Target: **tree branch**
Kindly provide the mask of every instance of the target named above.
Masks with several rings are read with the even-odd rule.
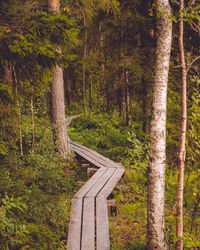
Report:
[[[187,74],[189,70],[196,61],[200,59],[200,55],[194,59],[189,65],[186,70],[186,74]]]

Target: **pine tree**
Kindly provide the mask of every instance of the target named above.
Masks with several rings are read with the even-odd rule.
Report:
[[[64,88],[63,71],[61,67],[57,65],[56,65],[52,73],[51,94],[51,112],[53,128],[54,137],[55,143],[59,152],[63,158],[70,158],[71,154],[70,152],[69,137],[67,131],[67,127],[65,111],[65,105]],[[49,0],[48,5],[49,11],[54,11],[52,12],[59,13],[60,11],[60,5],[59,1]],[[55,45],[58,52],[61,53],[61,47]]]

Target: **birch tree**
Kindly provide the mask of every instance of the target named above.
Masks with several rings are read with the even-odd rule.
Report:
[[[179,9],[180,13],[179,14],[180,18],[179,25],[179,51],[181,67],[181,115],[180,136],[179,144],[178,161],[178,173],[177,194],[176,210],[177,216],[176,231],[176,235],[179,239],[176,243],[176,249],[179,250],[183,249],[183,239],[182,241],[183,233],[183,205],[184,173],[184,168],[186,151],[185,147],[186,141],[186,137],[187,115],[186,93],[186,89],[187,85],[186,78],[187,78],[186,67],[184,52],[183,37],[183,19],[184,1],[180,0],[179,5]]]
[[[56,66],[53,70],[52,74],[51,93],[51,112],[53,127],[53,131],[55,143],[58,150],[60,154],[63,158],[70,158],[70,154],[69,137],[67,131],[65,109],[64,88],[63,71],[61,67],[57,65]],[[59,0],[49,0],[48,3],[48,7],[49,11],[60,13],[60,5]],[[57,45],[57,51],[61,53],[61,47]]]
[[[156,0],[157,10],[157,38],[156,57],[154,78],[153,91],[152,108],[151,131],[150,156],[148,172],[148,193],[147,216],[147,245],[148,249],[167,249],[167,246],[165,238],[164,209],[165,178],[166,150],[166,111],[167,93],[167,89],[169,66],[171,46],[172,30],[172,24],[168,17],[170,14],[170,6],[168,0]]]

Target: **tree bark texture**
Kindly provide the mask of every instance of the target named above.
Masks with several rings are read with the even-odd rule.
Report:
[[[21,113],[20,108],[20,104],[17,96],[18,94],[18,88],[17,83],[15,80],[16,88],[15,86],[16,99],[18,100],[16,100],[18,112],[19,122],[19,136],[20,152],[20,156],[22,157],[24,156],[23,149],[23,141],[22,128]]]
[[[53,126],[54,138],[55,143],[57,148],[59,152],[63,158],[70,158],[70,152],[69,139],[67,131],[67,126],[65,112],[64,88],[63,76],[63,72],[61,68],[58,66],[56,66],[52,74],[51,95],[51,113]]]
[[[107,110],[107,97],[108,83],[106,83],[105,78],[105,60],[103,48],[104,46],[104,38],[102,32],[102,20],[99,24],[99,45],[100,51],[99,55],[101,60],[101,79],[99,89],[99,95],[102,96],[103,94],[103,105],[105,110]]]
[[[154,80],[153,89],[152,111],[151,128],[150,158],[148,172],[148,193],[147,216],[147,245],[148,249],[158,249],[163,250],[168,249],[165,238],[164,211],[165,174],[166,154],[166,112],[167,92],[167,88],[169,67],[172,35],[172,22],[167,18],[170,13],[170,6],[168,0],[157,0],[157,10],[162,14],[157,20],[157,38],[156,59]]]
[[[130,126],[131,124],[131,119],[130,104],[130,95],[129,84],[128,71],[126,68],[125,73],[126,89],[126,122],[127,126]]]
[[[102,61],[101,62],[101,70],[103,76],[105,69],[104,58],[103,49],[104,43],[104,39],[102,33],[102,22],[100,22],[99,27],[99,37],[100,51],[100,57]]]
[[[11,70],[13,74],[13,78],[15,86],[16,101],[17,107],[17,112],[19,119],[18,118],[19,122],[19,136],[20,156],[22,157],[24,156],[23,149],[23,140],[22,127],[22,123],[21,114],[20,105],[18,97],[18,89],[17,78],[15,68],[16,67],[12,66],[12,70]],[[12,76],[12,74],[9,75]]]
[[[35,126],[34,111],[34,107],[33,92],[33,87],[32,90],[30,104],[31,115],[32,131],[32,153],[34,153],[35,141]]]
[[[180,18],[179,25],[179,49],[181,68],[181,115],[180,136],[179,146],[178,159],[178,174],[177,191],[176,212],[177,217],[176,230],[176,236],[179,238],[176,243],[176,249],[178,250],[182,250],[183,248],[183,239],[182,241],[183,233],[183,203],[184,181],[184,168],[186,151],[185,146],[186,141],[187,111],[186,92],[187,84],[186,79],[187,75],[186,70],[186,66],[184,54],[183,35],[183,15],[182,11],[184,10],[184,0],[180,0],[179,5],[180,3],[179,14]]]
[[[143,132],[146,134],[148,134],[148,121],[147,123],[148,117],[148,98],[149,98],[148,96],[147,83],[143,75],[142,79],[143,91],[143,96],[144,94],[143,99],[142,107],[143,109]]]
[[[64,76],[65,74],[64,80],[66,88],[66,94],[67,102],[69,106],[71,105],[73,101],[72,94],[71,84],[72,82],[70,74],[69,66],[65,71],[65,72]]]
[[[119,107],[119,115],[123,122],[124,120],[125,122],[125,88],[124,79],[125,81],[124,76],[124,69],[123,67],[122,72],[120,72],[120,76],[118,88],[117,93],[117,99]]]
[[[93,95],[93,91],[92,80],[90,83],[90,108],[93,112],[94,110],[94,106]]]
[[[86,96],[86,77],[85,62],[87,55],[87,32],[85,29],[84,39],[83,57],[82,70],[82,93],[83,103],[84,113],[87,114]],[[82,14],[83,16],[83,23],[85,28],[86,28],[86,18],[84,10]]]
[[[61,67],[57,65],[54,69],[52,73],[51,94],[51,114],[52,118],[53,130],[54,140],[57,148],[62,158],[67,158],[69,159],[71,155],[69,141],[69,137],[67,132],[67,128],[65,110],[64,86],[63,73],[63,71]],[[52,0],[48,1],[48,7],[50,11],[59,12],[60,8],[60,4],[58,0]],[[59,48],[56,49],[60,52],[62,50]]]
[[[9,64],[5,65],[4,66],[4,78],[5,82],[9,85],[8,86],[12,87],[13,83],[12,68],[13,67]]]

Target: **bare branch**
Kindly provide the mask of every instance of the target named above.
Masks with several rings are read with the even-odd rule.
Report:
[[[186,70],[186,74],[187,74],[189,70],[196,61],[200,59],[200,55],[194,59],[188,66]]]

